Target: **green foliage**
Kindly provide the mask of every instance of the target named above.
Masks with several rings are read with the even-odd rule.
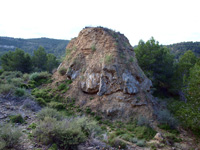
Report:
[[[144,126],[139,126],[135,128],[134,131],[136,137],[140,139],[151,140],[155,135],[156,133],[157,132],[150,127]]]
[[[20,129],[13,126],[13,128],[11,124],[5,124],[2,126],[0,126],[0,150],[4,150],[8,148],[12,148],[18,145],[20,141],[20,137],[22,136],[22,133]]]
[[[62,68],[59,69],[59,74],[63,76],[66,74],[67,69],[62,67]]]
[[[31,60],[30,55],[26,53],[22,50],[17,48],[14,52],[12,52],[10,51],[1,56],[1,62],[2,68],[6,71],[20,71],[24,73],[25,72],[30,72],[32,68]]]
[[[51,81],[50,80],[51,74],[50,74],[47,72],[34,72],[36,73],[32,73],[29,78],[31,80],[28,82],[36,86],[39,86],[46,83],[50,83]],[[32,82],[33,81],[35,82]]]
[[[0,69],[0,75],[5,71],[2,69]]]
[[[7,94],[12,93],[13,89],[14,89],[14,85],[12,84],[0,84],[0,94],[2,94],[6,95]]]
[[[25,52],[31,54],[29,55],[33,55],[33,51],[37,49],[38,49],[39,46],[44,46],[47,53],[51,53],[55,55],[55,56],[59,58],[61,56],[65,54],[65,49],[67,45],[70,42],[67,40],[62,40],[46,38],[42,38],[28,39],[19,39],[7,37],[0,37],[0,45],[12,45],[21,49],[25,50]],[[7,52],[8,49],[6,48],[1,47],[0,50],[3,53]]]
[[[32,57],[32,62],[34,66],[37,71],[44,71],[46,69],[47,59],[47,55],[44,48],[42,47],[40,47],[36,50],[34,50],[34,53]]]
[[[93,52],[96,51],[96,47],[94,43],[91,47],[91,48]]]
[[[23,117],[19,114],[17,115],[10,116],[10,121],[13,123],[24,123],[24,121]]]
[[[196,135],[200,136],[200,126],[199,119],[200,121],[199,105],[196,105],[192,102],[188,102],[186,103],[182,101],[173,100],[172,102],[172,99],[169,103],[168,107],[178,119],[179,119],[181,124],[186,128],[188,128],[192,130]]]
[[[111,54],[106,54],[104,60],[105,64],[110,64],[112,62],[113,58]]]
[[[186,51],[180,58],[178,63],[177,64],[177,68],[174,75],[174,87],[178,90],[184,90],[183,88],[187,85],[187,81],[189,76],[190,69],[193,67],[196,62],[197,59],[193,52],[189,50],[190,51]]]
[[[154,86],[157,90],[159,92],[160,90],[169,88],[171,86],[170,83],[172,82],[169,82],[172,78],[174,70],[174,57],[167,48],[160,45],[159,44],[157,41],[155,41],[153,37],[145,43],[144,41],[140,40],[138,46],[135,48],[136,56],[138,60],[139,65],[145,73],[152,81]]]
[[[20,87],[23,82],[23,79],[21,78],[13,78],[13,80],[12,78],[10,82],[15,86]]]
[[[134,58],[132,57],[130,57],[129,61],[132,62],[134,62]]]
[[[112,147],[115,147],[121,149],[125,149],[126,147],[126,143],[125,143],[118,138],[117,137],[115,134],[111,134],[109,137],[108,142]]]
[[[62,103],[58,102],[55,102],[53,101],[49,103],[48,106],[55,109],[60,110],[62,110],[66,108],[66,105]]]
[[[78,144],[82,143],[82,142],[86,141],[87,137],[92,136],[90,135],[94,133],[97,134],[102,130],[98,130],[100,129],[97,125],[95,121],[92,121],[87,118],[83,117],[71,118],[65,118],[61,117],[57,118],[58,117],[53,115],[57,114],[59,113],[55,110],[47,108],[46,107],[45,112],[42,109],[44,115],[41,116],[40,111],[37,116],[40,121],[39,122],[36,128],[33,132],[34,137],[36,137],[36,139],[44,144],[46,144],[55,143],[59,148],[60,149],[76,149]],[[48,109],[48,113],[46,110]]]
[[[139,116],[137,123],[137,125],[142,126],[150,126],[150,123],[148,119],[144,116]]]
[[[33,123],[29,125],[28,128],[29,129],[34,129],[38,126],[37,125],[36,123]]]
[[[160,124],[165,124],[169,125],[172,129],[176,128],[178,124],[178,122],[169,111],[165,109],[166,110],[161,110],[157,112],[157,118]]]
[[[185,91],[186,89],[186,92],[188,101],[190,101],[194,103],[192,104],[199,106],[200,108],[200,94],[199,90],[200,80],[200,63],[197,62],[195,65],[190,71],[188,82],[187,85],[188,83],[188,87],[186,87]]]
[[[25,90],[24,88],[17,88],[15,91],[15,95],[19,97],[20,97],[24,96],[26,91]]]
[[[45,108],[43,109],[37,114],[37,118],[40,120],[44,120],[45,116],[47,119],[48,117],[51,118],[55,118],[57,120],[61,120],[62,119],[62,115],[57,111],[55,109],[49,108]]]
[[[37,103],[42,106],[46,106],[46,102],[43,98],[39,97],[40,98],[36,98]]]
[[[53,70],[54,69],[58,67],[59,63],[55,55],[51,54],[47,54],[46,70],[51,73]]]
[[[67,85],[65,83],[61,83],[58,87],[59,92],[60,91],[65,89]]]
[[[136,144],[136,145],[140,147],[144,147],[145,145],[145,141],[143,140],[138,140]]]

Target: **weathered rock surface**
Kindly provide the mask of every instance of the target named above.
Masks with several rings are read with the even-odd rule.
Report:
[[[59,67],[59,69],[65,67],[67,71],[65,76],[61,76],[58,71],[54,73],[53,79],[55,79],[54,84],[68,78],[69,79],[73,80],[73,84],[70,89],[64,96],[76,97],[76,104],[85,107],[90,107],[93,111],[113,119],[127,119],[131,117],[136,117],[142,114],[152,119],[154,103],[152,102],[153,98],[149,92],[152,85],[152,82],[145,75],[139,66],[133,49],[128,40],[124,35],[105,28],[99,27],[96,28],[92,27],[83,29],[80,33],[78,37],[71,40],[67,47],[67,53],[66,58]],[[90,97],[94,97],[91,102]]]

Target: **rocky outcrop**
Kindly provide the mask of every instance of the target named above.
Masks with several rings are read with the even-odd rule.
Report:
[[[55,82],[59,82],[67,78],[73,80],[73,84],[68,92],[64,93],[66,97],[68,96],[76,98],[76,104],[85,107],[90,107],[94,111],[106,117],[109,117],[113,119],[119,119],[121,118],[126,119],[132,117],[136,117],[140,115],[145,115],[148,117],[152,118],[154,107],[152,102],[153,98],[149,92],[152,85],[152,82],[145,75],[138,65],[134,51],[127,38],[123,34],[101,27],[91,27],[83,29],[80,33],[78,37],[71,40],[66,49],[67,49],[66,58],[58,68],[67,68],[66,76],[59,75],[58,70],[54,75]],[[90,100],[92,96],[92,100]]]

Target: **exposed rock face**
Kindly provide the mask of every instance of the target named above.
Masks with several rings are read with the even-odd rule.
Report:
[[[69,91],[64,95],[67,96],[75,97],[77,101],[76,102],[83,107],[90,107],[94,111],[107,117],[118,119],[127,119],[131,117],[136,117],[139,115],[145,115],[151,118],[153,113],[152,95],[149,93],[152,83],[144,74],[138,65],[137,62],[134,51],[127,38],[123,34],[117,33],[111,30],[99,27],[95,28],[91,27],[92,28],[85,28],[80,32],[78,37],[71,40],[67,47],[67,53],[66,58],[58,68],[67,68],[66,76],[59,75],[58,70],[54,75],[55,81],[58,82],[66,79],[67,78],[73,80],[73,84]],[[93,100],[89,100],[92,96]]]

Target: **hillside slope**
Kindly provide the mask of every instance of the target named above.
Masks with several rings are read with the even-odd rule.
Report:
[[[59,57],[65,54],[65,49],[67,45],[69,42],[69,40],[62,40],[46,38],[42,38],[28,39],[15,38],[9,37],[0,37],[0,55],[1,55],[6,52],[10,50],[13,51],[17,48],[19,48],[32,55],[34,50],[38,49],[39,45],[40,46],[44,47],[47,53],[52,53],[56,56]]]

